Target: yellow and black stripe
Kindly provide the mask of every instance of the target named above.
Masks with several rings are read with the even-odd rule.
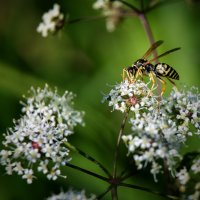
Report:
[[[165,63],[159,63],[155,65],[154,71],[158,76],[171,78],[172,79],[179,80],[179,75],[172,67]]]

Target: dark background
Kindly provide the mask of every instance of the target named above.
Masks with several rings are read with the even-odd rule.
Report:
[[[71,137],[72,143],[102,162],[111,170],[113,158],[114,148],[122,117],[122,113],[111,112],[106,103],[101,104],[102,93],[106,93],[110,90],[109,86],[121,81],[121,74],[124,67],[131,65],[133,61],[142,56],[149,46],[148,40],[140,22],[137,17],[125,19],[113,33],[107,33],[104,19],[77,23],[65,26],[64,30],[53,36],[43,39],[35,30],[41,20],[41,15],[52,7],[55,1],[27,0],[0,0],[0,125],[0,141],[7,128],[13,126],[12,119],[19,119],[21,107],[19,101],[31,86],[44,86],[45,82],[52,86],[57,86],[59,91],[70,90],[77,94],[75,107],[86,112],[85,120],[86,126],[77,128],[76,133]],[[174,67],[180,75],[180,80],[176,83],[180,87],[184,84],[199,87],[200,83],[199,77],[200,67],[200,10],[199,3],[193,5],[184,0],[164,5],[156,9],[147,15],[156,40],[162,39],[166,42],[159,48],[159,54],[174,47],[182,47],[181,50],[163,58],[160,60]],[[24,200],[43,199],[53,193],[58,193],[61,189],[66,190],[70,187],[80,189],[84,188],[90,193],[100,194],[106,189],[107,185],[101,181],[70,169],[62,169],[67,173],[68,179],[59,178],[56,182],[49,181],[42,175],[38,174],[38,178],[33,184],[29,185],[17,175],[9,176],[5,174],[4,168],[0,165],[0,200]],[[57,1],[61,6],[64,13],[69,13],[71,19],[87,16],[91,16],[101,14],[92,9],[93,0],[66,0],[64,1]],[[158,183],[154,182],[152,176],[145,171],[133,177],[131,183],[162,191],[164,182],[160,178]],[[142,191],[119,188],[119,199],[138,199],[142,200],[165,199]],[[73,163],[100,173],[93,164],[73,154]],[[126,156],[127,151],[122,144],[120,168],[123,169],[128,163]],[[195,140],[190,142],[193,146],[186,151],[197,148],[199,142]],[[171,85],[168,81],[166,94],[170,91]],[[109,193],[104,199],[110,199]],[[134,0],[128,0],[135,4]]]

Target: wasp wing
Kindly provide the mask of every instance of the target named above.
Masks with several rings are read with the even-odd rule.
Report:
[[[150,63],[159,58],[164,56],[173,52],[181,49],[182,48],[175,48],[170,50],[169,50],[158,56],[148,61],[148,63]]]
[[[152,44],[152,45],[146,52],[142,58],[143,59],[145,59],[146,61],[146,59],[152,52],[152,51],[162,44],[164,41],[160,40],[156,42]]]

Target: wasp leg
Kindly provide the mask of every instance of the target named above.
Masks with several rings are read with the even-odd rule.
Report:
[[[122,76],[123,82],[125,80],[125,76],[127,72],[127,71],[124,67],[123,69]]]
[[[128,81],[131,82],[132,82],[133,77],[132,76],[127,70],[125,67],[123,70],[123,75],[122,73],[123,82],[126,78],[127,76]]]
[[[152,85],[149,93],[148,96],[151,96],[152,94],[153,89],[155,85],[155,81],[156,82],[152,72],[150,72],[149,75],[151,82],[152,80]]]
[[[138,68],[136,74],[134,78],[134,83],[139,75],[140,75],[142,78],[142,66]]]
[[[165,91],[166,87],[166,83],[161,77],[157,76],[157,78],[163,83],[163,87],[160,95],[161,97]]]
[[[177,87],[175,83],[175,81],[174,83],[171,79],[167,78],[173,85],[176,91],[178,91]]]

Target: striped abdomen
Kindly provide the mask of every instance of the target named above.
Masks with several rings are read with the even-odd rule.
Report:
[[[167,64],[163,63],[159,63],[155,65],[155,69],[154,69],[156,73],[158,76],[167,77],[173,79],[179,80],[179,74],[171,67]]]

